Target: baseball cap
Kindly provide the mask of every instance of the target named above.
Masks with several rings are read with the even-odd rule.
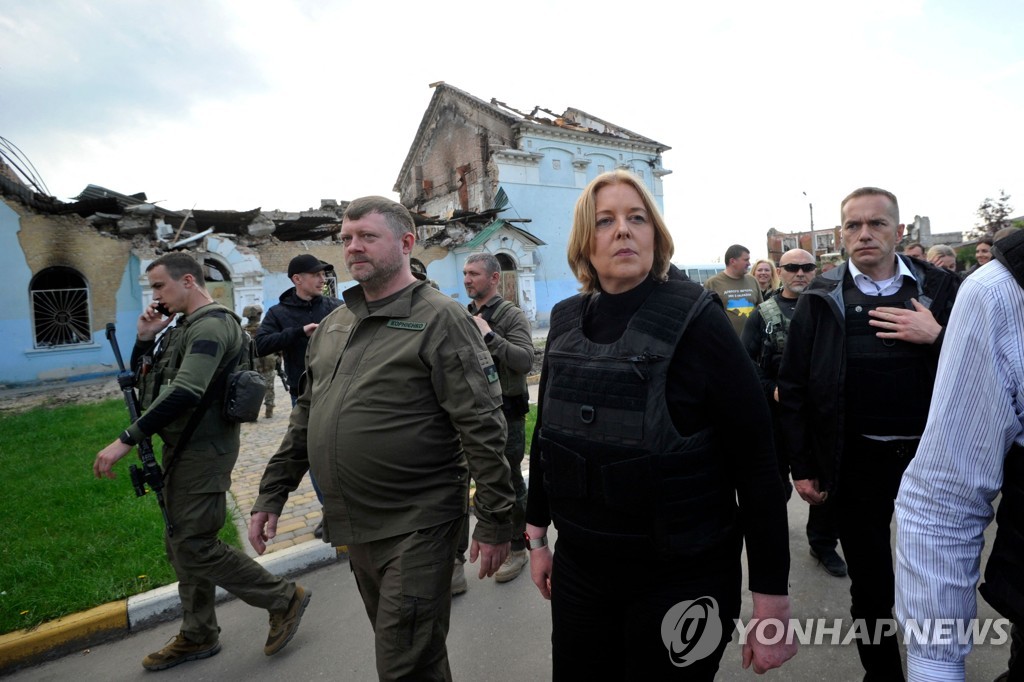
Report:
[[[290,278],[296,274],[307,273],[316,273],[325,270],[333,269],[333,265],[322,261],[310,254],[304,254],[295,257],[290,261],[288,269],[288,277]]]

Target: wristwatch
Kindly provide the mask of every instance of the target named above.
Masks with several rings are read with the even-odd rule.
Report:
[[[495,333],[492,331],[488,331],[483,337],[485,344],[490,344],[495,337]]]
[[[524,532],[523,537],[525,543],[528,549],[532,551],[533,550],[542,548],[548,546],[548,540],[546,535],[543,535],[537,538],[531,538],[528,532]]]

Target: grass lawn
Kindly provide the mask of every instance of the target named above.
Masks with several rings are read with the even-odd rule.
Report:
[[[526,438],[526,449],[525,451],[528,457],[530,450],[536,421],[537,411],[537,406],[531,403],[529,412],[526,416],[525,422]]]
[[[96,480],[91,472],[95,454],[126,426],[129,417],[121,399],[101,403],[39,409],[0,417],[0,477],[4,492],[0,513],[0,634],[34,625],[174,582],[176,578],[164,554],[163,523],[155,498],[150,494],[140,499],[134,495],[128,474],[128,465],[139,461],[134,451],[116,465],[116,480]],[[229,520],[220,537],[234,546],[242,547],[235,526]]]

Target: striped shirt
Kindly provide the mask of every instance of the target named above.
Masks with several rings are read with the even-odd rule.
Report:
[[[1000,262],[992,261],[967,278],[960,287],[945,335],[927,424],[917,454],[905,473],[896,503],[897,538],[896,613],[905,628],[911,619],[919,625],[929,619],[973,619],[977,614],[976,589],[984,531],[994,516],[992,503],[1002,486],[1004,456],[1014,442],[1024,445],[1024,427],[1020,415],[1024,415],[1024,291]],[[918,642],[916,637],[907,637],[909,680],[964,680],[964,659],[971,649],[971,642]]]

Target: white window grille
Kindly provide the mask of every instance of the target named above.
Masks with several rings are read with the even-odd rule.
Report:
[[[34,340],[34,346],[41,349],[63,347],[92,342],[89,289],[82,275],[71,268],[57,266],[44,269],[34,277],[30,285]]]

